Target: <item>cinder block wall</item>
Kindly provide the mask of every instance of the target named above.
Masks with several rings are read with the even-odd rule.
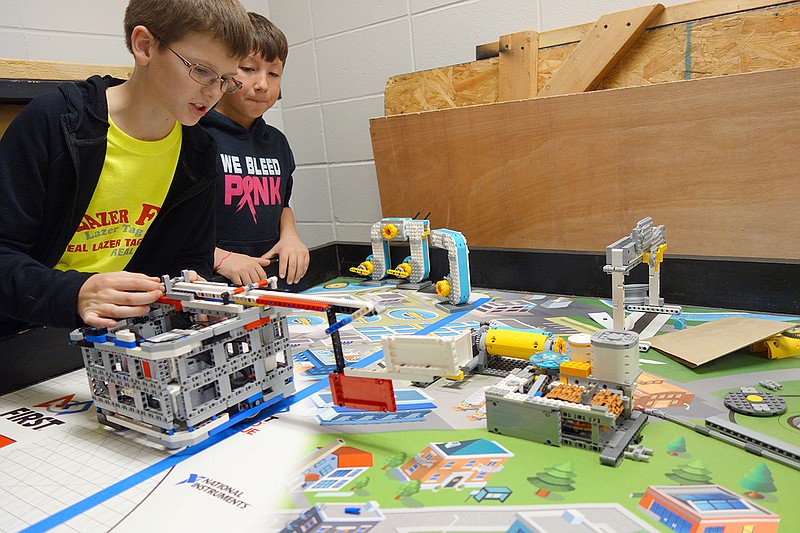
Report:
[[[495,40],[501,35],[529,29],[544,31],[596,20],[601,14],[653,3],[645,0],[243,0],[243,6],[271,18],[286,34],[291,45],[282,87],[283,98],[266,116],[267,121],[285,132],[292,145],[297,162],[293,202],[302,238],[310,247],[336,241],[368,242],[370,225],[382,216],[369,133],[368,118],[383,115],[383,93],[387,79],[394,75],[472,61],[476,45]],[[0,0],[0,57],[10,58],[125,65],[133,63],[123,41],[122,22],[127,0],[38,0],[32,1]],[[684,4],[686,0],[663,0],[664,5]]]

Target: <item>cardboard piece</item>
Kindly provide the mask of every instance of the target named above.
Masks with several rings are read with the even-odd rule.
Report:
[[[685,329],[653,337],[651,341],[651,347],[676,360],[692,368],[699,366],[774,335],[795,327],[793,323],[761,319],[732,317],[712,321]]]

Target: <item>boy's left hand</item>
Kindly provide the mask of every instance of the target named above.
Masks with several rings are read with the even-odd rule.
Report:
[[[288,284],[293,284],[299,282],[306,272],[309,264],[309,252],[307,248],[299,239],[294,236],[285,236],[280,239],[278,243],[261,257],[265,259],[272,259],[279,257],[278,275],[281,279],[285,279]]]

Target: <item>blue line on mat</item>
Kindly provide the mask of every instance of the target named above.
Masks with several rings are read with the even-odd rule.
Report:
[[[115,483],[84,499],[24,529],[21,533],[34,533],[47,531],[110,499],[183,461],[239,432],[238,422],[252,411],[262,407],[258,406],[250,410],[239,413],[229,426],[216,432],[204,441],[189,447]],[[265,419],[278,413],[286,411],[294,404],[326,388],[329,382],[323,379],[263,409],[256,418],[249,419],[250,424]],[[426,335],[464,315],[490,300],[488,297],[476,300],[468,309],[451,314],[413,334]],[[370,356],[361,360],[354,366],[365,367],[382,358],[382,349]]]

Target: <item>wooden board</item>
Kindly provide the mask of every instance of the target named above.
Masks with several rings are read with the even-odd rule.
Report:
[[[667,7],[605,77],[599,82],[598,89],[625,87],[714,76],[800,66],[800,2],[786,2],[770,7],[762,7],[776,2],[706,0],[702,2]],[[498,98],[498,80],[497,57],[428,71],[398,75],[388,80],[385,93],[385,114],[390,115],[496,102]],[[538,90],[542,89],[574,50],[577,42],[593,27],[595,23],[539,33]],[[735,13],[696,20],[688,17],[709,17],[715,10]],[[667,24],[654,27],[660,21]]]
[[[649,23],[665,9],[661,3],[613,13],[602,16],[586,36],[580,41],[567,59],[543,88],[538,96],[549,96],[593,90],[611,70],[644,31]]]
[[[660,27],[724,15],[792,3],[793,0],[700,0],[667,7],[660,15],[648,24],[648,29],[654,29]],[[541,34],[540,45],[546,47],[575,43],[581,40],[594,27],[595,23],[586,23],[578,25],[550,30]],[[476,59],[479,60],[497,56],[499,52],[498,41],[476,46]]]
[[[535,96],[537,92],[538,44],[538,33],[531,31],[526,31],[500,37],[499,73],[499,86],[498,101],[506,101],[530,98]]]
[[[133,67],[114,65],[72,63],[33,60],[5,59],[0,58],[0,79],[23,80],[41,80],[66,81],[83,80],[93,75],[104,75],[108,74],[121,79],[128,79],[133,71]],[[8,126],[24,106],[13,104],[0,104],[0,136],[4,134]]]
[[[684,364],[693,368],[709,362],[787,330],[797,324],[753,318],[731,317],[708,322],[682,330],[655,336],[651,342],[651,346],[666,355]]]
[[[40,80],[82,80],[96,74],[101,75],[109,74],[119,78],[128,79],[133,71],[133,67],[114,65],[73,63],[31,60],[9,59],[0,59],[0,78],[7,79]]]
[[[628,234],[636,221],[648,215],[667,228],[668,254],[800,261],[800,217],[796,217],[797,154],[800,150],[800,68],[787,69],[426,112],[372,119],[371,136],[384,216],[409,216],[430,211],[431,226],[450,228],[464,233],[470,246],[603,252],[607,245]]]

